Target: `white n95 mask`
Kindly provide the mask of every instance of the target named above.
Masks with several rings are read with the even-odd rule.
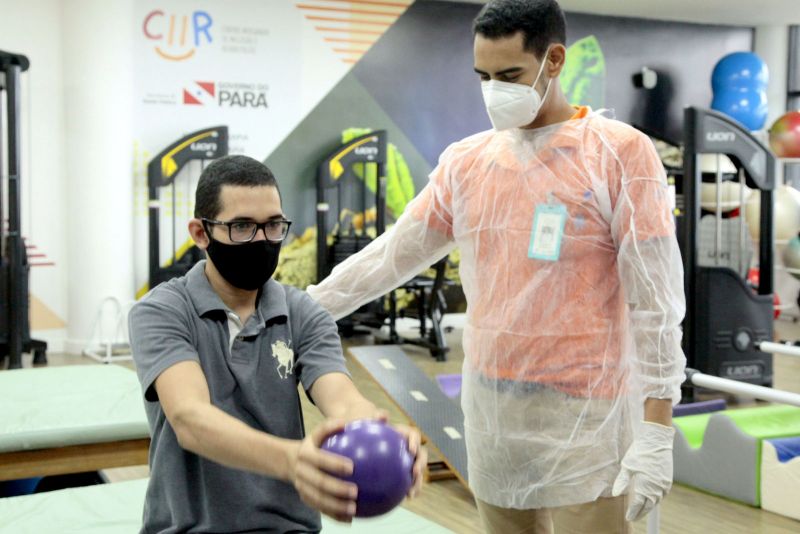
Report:
[[[546,52],[538,74],[532,86],[522,84],[491,80],[482,82],[481,87],[486,108],[493,127],[498,131],[526,126],[535,120],[543,103],[547,96],[552,80],[548,80],[544,96],[540,96],[535,87],[544,70],[547,56]]]

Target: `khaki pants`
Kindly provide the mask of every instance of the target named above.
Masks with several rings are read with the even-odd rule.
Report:
[[[479,512],[485,531],[490,534],[628,534],[632,532],[631,524],[625,520],[627,502],[624,496],[613,498],[601,498],[593,502],[576,505],[551,508],[520,510],[497,507],[476,499]]]

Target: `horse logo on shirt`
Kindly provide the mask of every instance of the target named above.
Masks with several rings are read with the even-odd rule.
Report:
[[[278,363],[277,370],[280,377],[286,379],[289,375],[293,373],[294,359],[293,350],[284,341],[280,340],[271,345],[273,358],[277,359]]]

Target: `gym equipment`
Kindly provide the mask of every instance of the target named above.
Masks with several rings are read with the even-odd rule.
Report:
[[[730,394],[800,407],[800,394],[778,390],[767,387],[722,378],[706,374],[688,367],[686,371],[688,385],[720,391]],[[778,346],[778,349],[783,349],[782,345],[770,342],[757,345],[764,351],[771,354],[770,350],[777,353],[773,346]],[[799,352],[800,348],[786,346]]]
[[[725,266],[737,272],[744,277],[752,259],[753,251],[752,241],[749,234],[745,233],[743,241],[739,234],[741,219],[741,208],[745,200],[749,198],[751,192],[743,183],[739,183],[737,176],[738,170],[729,158],[721,154],[700,154],[701,181],[700,198],[701,214],[698,265],[711,267],[716,266]],[[719,244],[717,240],[717,232],[721,233]],[[716,214],[720,214],[721,220],[717,219]]]
[[[39,534],[62,534],[66,532],[79,532],[83,534],[128,534],[140,531],[148,478],[129,481],[77,488],[4,499],[0,499],[0,534],[34,533]],[[322,531],[329,534],[444,534],[450,531],[399,506],[384,516],[364,521],[355,518],[352,524],[344,525],[326,517],[322,516]]]
[[[318,166],[317,178],[317,280],[321,281],[330,274],[334,267],[365,247],[372,241],[365,224],[358,230],[353,222],[352,214],[363,214],[364,221],[372,208],[375,212],[375,238],[386,230],[386,190],[387,132],[380,130],[356,137],[335,150]],[[443,290],[446,283],[444,276],[447,258],[443,258],[433,266],[435,271],[435,277],[417,276],[400,287],[416,295],[417,309],[413,312],[405,312],[420,321],[420,337],[408,338],[399,335],[396,326],[398,316],[396,295],[393,290],[385,297],[364,306],[350,316],[338,321],[340,332],[345,336],[366,332],[358,327],[379,329],[388,324],[389,333],[387,343],[392,344],[409,343],[427,348],[438,361],[445,361],[448,349],[441,326],[441,320],[447,307]],[[377,165],[374,205],[366,199],[371,196],[364,170],[364,179],[356,179],[353,166]],[[388,298],[388,311],[385,310],[384,298]],[[331,220],[331,213],[335,218],[336,223]]]
[[[120,466],[148,464],[149,430],[142,400],[141,387],[134,371],[114,365],[83,365],[12,370],[0,373],[0,443],[0,480],[11,480],[31,477],[82,472]]]
[[[758,274],[759,272],[758,268],[753,267],[748,270],[747,278],[747,282],[750,287],[756,292],[759,285],[759,278]],[[773,318],[776,319],[780,317],[782,308],[780,299],[777,293],[773,293]]]
[[[789,273],[795,278],[800,279],[800,237],[796,236],[790,239],[783,253],[783,257],[784,265]]]
[[[766,406],[723,411],[710,414],[692,415],[675,418],[676,435],[674,445],[674,481],[755,506],[760,506],[759,469],[761,465],[762,441],[774,438],[800,436],[800,409],[790,406]]]
[[[761,475],[763,462],[762,453],[765,441],[800,436],[800,394],[787,392],[707,375],[692,369],[686,369],[688,385],[774,402],[782,404],[716,412],[675,418],[674,469],[676,481],[722,496],[756,506],[760,505],[764,481]],[[771,351],[773,343],[766,343],[760,348]]]
[[[387,136],[384,130],[369,133],[354,138],[331,153],[318,167],[317,182],[317,281],[321,281],[330,274],[334,267],[367,246],[374,239],[369,234],[366,227],[369,191],[366,179],[359,180],[354,176],[353,167],[356,163],[365,166],[371,164],[377,166],[374,203],[375,217],[375,237],[385,232],[386,188],[385,168],[387,149]],[[340,331],[345,337],[362,332],[357,326],[381,328],[386,320],[383,298],[363,306],[349,317],[341,319],[338,323]],[[359,231],[345,216],[354,212],[364,214],[364,223]],[[328,222],[331,211],[337,222]]]
[[[29,319],[29,267],[25,244],[21,234],[21,184],[22,174],[20,166],[21,154],[20,107],[21,103],[20,88],[21,73],[28,70],[30,63],[26,56],[0,50],[0,124],[5,124],[7,137],[8,179],[7,191],[8,199],[8,229],[3,243],[4,220],[2,194],[4,188],[0,187],[0,259],[0,363],[9,355],[8,369],[17,369],[22,366],[21,355],[32,351],[34,364],[46,364],[47,342],[31,339]],[[5,121],[3,121],[3,91],[6,97]],[[3,176],[2,153],[0,149],[0,176]],[[0,148],[2,145],[4,133],[0,125]]]
[[[129,307],[124,312],[120,301],[114,297],[107,297],[100,304],[92,329],[92,334],[83,354],[101,363],[111,363],[119,361],[128,361],[133,359],[127,331],[127,318]]]
[[[774,201],[773,214],[775,233],[774,238],[780,242],[784,242],[797,235],[800,230],[800,191],[791,186],[778,186],[774,192]],[[745,213],[750,234],[754,240],[760,240],[759,228],[760,222],[760,210],[761,200],[759,191],[753,191],[745,206]]]
[[[200,250],[189,242],[179,247],[176,238],[177,225],[176,218],[176,183],[179,173],[190,161],[198,160],[202,162],[219,158],[228,154],[228,126],[215,126],[193,132],[172,143],[149,162],[147,169],[148,179],[149,235],[149,269],[148,288],[151,289],[163,282],[186,274],[192,266],[204,257]],[[159,190],[170,186],[172,195],[171,218],[171,244],[169,260],[162,267],[161,256],[161,202],[159,198]],[[189,179],[185,201],[193,203],[196,185]]]
[[[800,342],[782,342],[780,343],[768,341],[763,341],[756,344],[756,346],[760,351],[771,354],[779,354],[789,356],[800,356]]]
[[[743,217],[717,219],[714,214],[704,214],[700,220],[699,233],[699,248],[697,260],[698,265],[704,267],[726,267],[736,272],[743,278],[747,276],[749,266],[752,260],[753,252],[753,246],[752,241],[748,233],[744,232],[743,240],[739,232]],[[715,239],[719,235],[719,242]]]
[[[758,56],[751,52],[736,52],[724,56],[716,65],[712,73],[712,88],[714,93],[711,108],[725,114],[739,122],[751,131],[762,129],[768,113],[766,90],[769,79],[768,69],[764,61]]]
[[[445,274],[448,257],[444,257],[433,265],[434,277],[430,278],[424,275],[417,275],[400,288],[415,294],[416,308],[409,307],[398,314],[396,292],[389,293],[389,332],[388,343],[397,344],[406,343],[416,345],[428,349],[432,357],[439,361],[446,361],[446,354],[450,350],[446,343],[441,323],[447,307],[444,291],[445,285],[452,285],[450,281],[445,279]],[[420,336],[416,338],[401,337],[395,328],[397,316],[414,318],[419,321]]]
[[[406,440],[402,435],[383,422],[364,420],[358,420],[347,424],[344,430],[328,437],[322,445],[322,449],[348,458],[353,461],[353,473],[349,476],[340,478],[346,481],[355,483],[358,488],[356,511],[356,517],[372,517],[385,514],[402,502],[413,484],[412,470],[415,458],[408,451]]]
[[[329,193],[331,189],[336,189],[336,201],[333,207],[336,218],[348,206],[354,206],[354,202],[346,197],[357,193],[360,198],[361,213],[366,213],[368,190],[366,180],[361,180],[361,188],[352,187],[353,179],[346,181],[351,173],[352,166],[357,163],[377,165],[377,179],[374,205],[376,212],[376,235],[381,235],[385,230],[385,208],[386,182],[385,173],[387,134],[382,130],[369,133],[355,138],[337,149],[319,165],[317,179],[317,278],[319,282],[329,275],[333,268],[348,257],[364,248],[373,239],[364,232],[357,234],[352,225],[344,229],[338,228],[333,230],[333,245],[329,247],[327,241],[330,230],[328,217],[333,199]],[[346,188],[343,184],[352,186]]]
[[[684,264],[684,282],[687,308],[683,326],[683,347],[689,366],[713,375],[764,385],[772,384],[772,357],[756,348],[758,342],[771,340],[773,333],[773,193],[776,161],[771,151],[733,120],[718,112],[691,107],[685,109],[684,135],[683,214],[678,217],[679,237]],[[719,187],[713,222],[715,228],[713,247],[714,265],[702,265],[701,229],[699,193],[701,182],[700,154],[723,154],[728,156],[738,168],[738,183],[760,191],[759,244],[759,285],[755,293],[745,281],[749,265],[740,264],[735,268],[723,261],[723,222]],[[741,250],[747,247],[745,224],[743,217],[737,217],[738,229],[735,233]],[[717,184],[722,182],[721,169],[718,165]],[[745,255],[739,252],[738,259],[743,260]]]
[[[673,407],[673,417],[678,417],[708,413],[725,410],[727,407],[727,402],[723,399],[714,399],[712,400],[683,404],[679,404]]]
[[[726,181],[721,184],[721,213],[728,213],[740,207],[739,200],[743,195],[745,202],[750,198],[750,191],[744,186],[740,186],[737,182]],[[715,184],[702,183],[701,190],[701,206],[703,210],[716,211],[716,203],[717,193]],[[744,193],[740,192],[740,187],[745,187]]]
[[[395,346],[361,346],[349,348],[349,352],[356,362],[364,368],[367,372],[404,414],[420,431],[428,447],[437,451],[442,458],[442,462],[428,464],[428,480],[435,480],[455,477],[468,488],[466,445],[464,441],[464,417],[459,405],[445,395],[434,382],[427,377],[408,357],[401,349]]]
[[[436,375],[436,379],[439,386],[443,393],[448,397],[452,399],[456,399],[460,397],[462,382],[462,374],[442,374]]]
[[[751,193],[747,188],[736,181],[738,169],[729,158],[721,154],[701,154],[700,161],[700,167],[702,175],[701,194],[701,209],[710,212],[715,212],[717,206],[716,175],[721,174],[721,192],[720,197],[722,213],[728,213],[741,206],[740,202],[743,197],[746,201]],[[739,190],[744,187],[744,194]]]
[[[800,110],[793,110],[783,115],[774,122],[769,131],[769,140],[770,146],[778,158],[800,158]]]
[[[762,509],[800,520],[800,508],[797,504],[800,500],[800,486],[797,482],[800,478],[800,437],[790,437],[792,438],[767,439],[762,442],[761,483],[761,505]]]

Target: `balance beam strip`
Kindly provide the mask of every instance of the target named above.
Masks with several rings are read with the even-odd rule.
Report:
[[[362,366],[390,398],[393,402],[418,428],[430,446],[439,452],[447,466],[461,483],[468,487],[466,444],[464,440],[464,418],[460,406],[447,397],[432,380],[425,375],[401,349],[395,346],[361,346],[349,348],[349,352],[357,363]]]

